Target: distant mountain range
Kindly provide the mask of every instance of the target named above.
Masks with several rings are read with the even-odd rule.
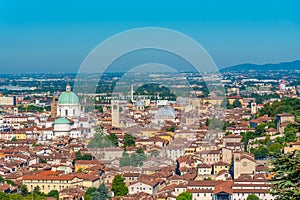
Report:
[[[241,64],[229,67],[227,67],[220,69],[221,72],[240,71],[248,71],[252,70],[259,71],[280,70],[300,70],[300,60],[295,60],[297,61],[287,62],[283,62],[275,64],[264,64],[260,65],[247,63],[245,64]]]

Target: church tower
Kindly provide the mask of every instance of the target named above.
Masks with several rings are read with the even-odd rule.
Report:
[[[119,127],[120,125],[120,116],[119,107],[120,109],[119,105],[119,101],[117,100],[113,100],[111,101],[112,117],[112,126],[115,127]]]
[[[255,102],[251,102],[251,114],[256,114],[257,112],[257,104]]]

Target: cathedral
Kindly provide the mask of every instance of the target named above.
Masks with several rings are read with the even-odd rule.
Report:
[[[81,108],[78,96],[73,92],[71,90],[71,86],[68,84],[66,87],[66,91],[61,94],[58,99],[57,108],[57,117],[63,117],[75,119],[73,118],[79,118],[81,113]]]
[[[44,132],[44,139],[53,139],[58,137],[62,137],[69,136],[73,138],[77,138],[82,137],[84,133],[91,134],[91,129],[93,126],[93,122],[88,118],[83,116],[79,99],[75,93],[71,91],[71,86],[68,84],[66,87],[66,91],[59,96],[57,100],[53,100],[53,109],[50,110],[53,111],[52,116],[55,115],[54,118],[48,120],[46,124],[47,131]]]

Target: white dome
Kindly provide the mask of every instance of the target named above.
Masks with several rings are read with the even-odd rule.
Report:
[[[165,107],[160,108],[155,115],[155,118],[158,119],[174,119],[176,117],[176,113],[174,109],[172,107],[168,106],[163,106]]]

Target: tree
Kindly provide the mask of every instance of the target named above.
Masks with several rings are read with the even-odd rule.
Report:
[[[256,134],[260,135],[265,132],[265,127],[268,125],[264,123],[261,124],[257,125],[255,128],[255,130]]]
[[[0,199],[3,200],[9,200],[9,195],[3,192],[0,192]]]
[[[97,191],[99,194],[99,198],[96,200],[106,200],[109,196],[108,191],[103,182],[99,187]],[[92,200],[94,199],[92,197]],[[93,197],[93,194],[92,196]]]
[[[10,140],[13,141],[17,141],[17,139],[18,138],[14,137]]]
[[[90,188],[89,187],[85,193],[84,198],[86,200],[91,200],[91,196],[93,192],[97,191],[97,188],[93,187]]]
[[[94,191],[96,192],[93,192],[91,196],[91,200],[106,200],[106,198],[103,199],[101,196],[101,195],[98,191]]]
[[[271,144],[272,140],[271,142],[271,138],[270,135],[268,135],[265,137],[264,144],[268,145]]]
[[[158,157],[159,156],[159,152],[157,150],[153,150],[155,151],[151,152],[150,156],[153,157]]]
[[[120,158],[120,167],[127,166],[134,166],[131,162],[131,157],[129,156],[124,156]]]
[[[243,144],[244,142],[244,150],[247,151],[247,147],[248,145],[249,139],[254,139],[255,137],[255,133],[250,131],[249,131],[245,133],[243,132],[241,133],[242,139]]]
[[[273,117],[277,115],[278,114],[285,112],[293,114],[297,116],[298,114],[299,116],[300,104],[300,99],[292,98],[285,98],[287,99],[282,99],[280,102],[278,101],[273,102],[271,106],[270,103],[266,104],[263,108],[259,110],[259,114],[260,116],[265,115],[271,116]],[[259,103],[258,101],[257,103]]]
[[[131,135],[127,133],[126,133],[124,137],[124,141],[123,139],[124,144],[124,148],[126,148],[128,146],[135,146],[135,137],[134,137]]]
[[[224,108],[226,108],[229,103],[228,99],[226,98],[224,98],[220,106]]]
[[[47,197],[53,197],[57,199],[59,199],[59,192],[56,190],[51,190],[47,195]]]
[[[259,146],[257,149],[255,149],[253,153],[254,153],[255,157],[255,158],[259,159],[266,158],[268,156],[269,152],[267,148],[264,146],[263,145]]]
[[[226,98],[224,98],[220,106],[223,108],[230,109],[234,108],[232,107],[234,106],[230,104],[228,99]]]
[[[14,181],[10,180],[6,180],[6,183],[12,185],[13,186],[17,186],[17,185]]]
[[[143,163],[147,158],[147,157],[144,152],[141,148],[139,148],[135,151],[137,152],[130,155],[129,155],[125,152],[121,158],[120,159],[120,165],[121,167],[126,166],[141,166]]]
[[[137,166],[141,166],[143,164],[143,160],[144,162],[147,158],[143,150],[144,149],[138,148],[136,151],[136,156],[137,154],[136,159],[135,161]]]
[[[4,183],[5,180],[4,179],[1,175],[0,177],[0,183]]]
[[[208,119],[206,121],[206,126],[209,126],[210,129],[213,129],[224,130],[225,127],[225,130],[227,125],[225,125],[224,121],[221,119],[213,117],[214,118]]]
[[[236,108],[241,108],[242,106],[241,101],[240,103],[239,99],[235,99],[233,103],[233,107]]]
[[[269,145],[269,147],[268,147],[270,155],[276,155],[281,153],[281,147],[280,143],[275,142],[275,143]]]
[[[174,132],[176,128],[176,126],[172,125],[174,126],[166,127],[166,131],[168,132],[172,131],[170,132]]]
[[[286,127],[285,126],[284,132],[289,133],[287,132],[292,133],[296,133],[300,131],[300,125],[298,124],[289,123]]]
[[[33,193],[40,195],[41,194],[40,189],[39,185],[38,187],[37,185],[35,188],[34,186]]]
[[[85,194],[84,196],[84,200],[91,200],[91,194]]]
[[[274,167],[272,171],[274,174],[274,178],[272,181],[273,188],[272,193],[273,194],[277,196],[276,199],[295,200],[300,199],[300,181],[299,183],[300,177],[300,151],[294,151],[294,152],[287,154],[280,155],[280,156],[273,161],[273,163]]]
[[[92,160],[93,158],[94,157],[90,154],[84,154],[83,156],[80,151],[76,152],[76,156],[74,160],[73,161],[74,164],[76,161],[77,160]]]
[[[94,138],[88,143],[87,147],[90,148],[104,148],[108,147],[113,146],[110,140],[104,135],[103,131],[99,132],[97,132],[94,134]]]
[[[289,132],[285,134],[284,137],[285,142],[292,142],[296,141],[296,133]]]
[[[93,187],[89,188],[88,188],[86,192],[85,193],[85,194],[89,194],[90,196],[93,192],[97,191],[97,188]]]
[[[250,194],[247,198],[247,200],[259,200],[259,198],[254,194]]]
[[[180,193],[176,199],[177,200],[192,200],[192,195],[188,192],[182,192],[181,195]]]
[[[113,133],[107,136],[107,137],[111,142],[114,146],[118,147],[119,146],[118,137],[115,135],[117,134],[113,134]]]
[[[124,181],[125,180],[122,176],[118,174],[118,175],[115,176],[112,184],[112,189],[116,197],[117,196],[123,196],[127,194],[128,193],[128,189]]]
[[[26,185],[21,185],[20,187],[19,185],[19,190],[22,195],[25,196],[28,194],[28,190]]]
[[[23,200],[24,198],[22,195],[18,194],[10,194],[9,196],[9,200]]]

